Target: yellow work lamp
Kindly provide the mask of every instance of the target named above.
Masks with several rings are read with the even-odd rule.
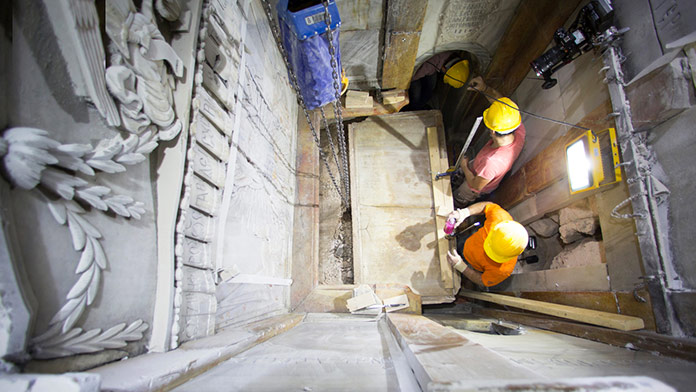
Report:
[[[621,181],[621,174],[619,166],[619,155],[615,129],[609,128],[595,134],[589,130],[585,133],[566,145],[566,160],[570,192],[574,194]]]

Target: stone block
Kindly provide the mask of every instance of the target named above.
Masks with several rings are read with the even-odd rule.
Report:
[[[555,269],[573,267],[577,267],[595,264],[601,264],[602,260],[601,255],[601,242],[591,239],[587,239],[579,243],[568,247],[567,247],[552,260],[550,269]]]
[[[677,57],[668,64],[630,84],[626,89],[626,93],[631,106],[631,110],[634,127],[639,130],[650,128],[665,121],[695,104],[694,86],[688,76],[689,65],[685,57]]]
[[[203,315],[185,316],[183,319],[183,328],[181,334],[181,341],[187,341],[213,335],[215,331],[215,314],[209,314],[207,315]]]
[[[555,235],[559,232],[559,224],[549,218],[543,218],[531,223],[527,226],[535,233],[540,236],[546,238],[551,237]]]
[[[585,218],[573,221],[559,227],[560,236],[564,243],[569,244],[574,242],[582,238],[586,235],[593,235],[599,226],[599,219],[592,217],[588,218]]]
[[[182,312],[184,316],[206,315],[210,314],[214,315],[217,309],[217,301],[215,295],[195,292],[183,292],[183,301]]]
[[[215,293],[215,283],[212,270],[193,268],[194,267],[182,266],[184,278],[183,281],[183,290],[187,292],[199,292],[213,294]]]
[[[591,218],[596,215],[590,207],[587,199],[583,199],[559,211],[559,224],[562,226],[574,221],[587,218]]]

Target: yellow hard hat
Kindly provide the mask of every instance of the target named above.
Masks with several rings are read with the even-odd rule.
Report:
[[[443,81],[447,84],[453,87],[457,88],[461,88],[467,82],[469,75],[469,64],[468,60],[462,60],[449,67],[446,71]]]
[[[526,230],[520,223],[511,220],[507,220],[495,224],[492,229],[484,241],[484,250],[487,256],[497,263],[503,263],[514,259],[524,251],[528,242],[528,234]]]
[[[492,103],[489,108],[484,111],[483,116],[485,125],[490,129],[500,134],[507,134],[515,130],[521,123],[521,117],[516,104],[508,98],[504,97],[499,100]]]

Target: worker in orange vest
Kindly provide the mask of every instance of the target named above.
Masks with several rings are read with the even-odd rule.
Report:
[[[464,206],[489,193],[496,189],[505,175],[511,168],[523,148],[527,131],[521,121],[520,113],[516,104],[508,98],[504,97],[494,89],[486,85],[481,77],[477,76],[470,81],[467,89],[483,92],[491,104],[483,113],[483,120],[485,125],[489,130],[491,140],[481,149],[473,160],[463,159],[455,175],[452,179],[453,195],[455,207]]]
[[[455,219],[455,228],[471,215],[485,214],[485,221],[482,227],[469,237],[464,244],[461,255],[456,251],[449,251],[447,257],[449,264],[472,282],[479,286],[493,286],[500,283],[510,276],[516,264],[518,256],[524,251],[527,246],[529,238],[527,231],[521,224],[513,220],[512,216],[497,204],[489,202],[477,202],[466,208],[455,210],[449,214],[448,219]]]

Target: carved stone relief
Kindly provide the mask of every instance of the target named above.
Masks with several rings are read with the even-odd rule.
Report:
[[[205,6],[201,25],[195,82],[195,96],[193,101],[187,158],[187,171],[180,206],[176,239],[175,305],[171,339],[171,348],[177,347],[179,342],[214,334],[216,303],[215,294],[214,247],[210,241],[215,237],[216,218],[225,184],[226,166],[230,152],[230,138],[234,131],[233,121],[238,87],[237,76],[241,61],[241,44],[228,35],[225,28],[224,15],[218,14],[219,9],[231,10],[237,6],[235,1],[214,0]]]
[[[153,15],[153,0],[143,0],[139,9],[129,0],[106,0],[106,31],[109,39],[110,66],[105,70],[105,50],[94,0],[69,0],[47,5],[55,29],[66,29],[72,43],[70,49],[63,52],[66,57],[74,56],[79,64],[86,92],[108,125],[130,132],[126,138],[120,135],[102,140],[95,144],[61,143],[50,137],[55,131],[26,127],[17,127],[6,130],[0,138],[0,157],[4,176],[17,188],[12,192],[31,191],[45,204],[58,225],[67,226],[73,248],[78,254],[75,268],[76,280],[65,297],[64,303],[45,326],[38,326],[30,350],[34,358],[51,358],[123,347],[130,341],[140,340],[149,325],[140,319],[127,323],[118,323],[108,328],[93,328],[87,331],[78,326],[89,308],[99,296],[108,260],[103,243],[111,239],[88,218],[88,209],[106,212],[117,218],[139,219],[147,213],[144,204],[127,195],[115,193],[112,188],[96,181],[96,177],[126,171],[127,166],[142,163],[157,146],[160,140],[170,140],[179,134],[183,126],[173,110],[173,93],[177,78],[184,75],[183,63],[158,29]],[[167,19],[176,20],[182,11],[178,0],[158,0],[157,11]],[[211,237],[207,228],[192,230],[207,238]],[[219,172],[212,171],[212,180],[219,180]],[[214,207],[215,198],[204,200]]]

